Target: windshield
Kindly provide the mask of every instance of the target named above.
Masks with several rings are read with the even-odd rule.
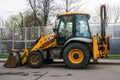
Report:
[[[90,31],[88,23],[88,20],[86,16],[84,15],[76,15],[76,36],[83,37],[91,38],[90,37]]]

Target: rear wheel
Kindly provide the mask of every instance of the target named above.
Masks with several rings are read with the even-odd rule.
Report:
[[[29,66],[33,68],[37,68],[41,67],[41,66],[43,63],[43,58],[41,54],[39,52],[35,51],[33,52],[31,52],[28,56],[28,60],[27,61]]]
[[[64,60],[66,65],[70,68],[77,69],[83,68],[87,66],[89,61],[89,57],[90,59],[89,55],[89,51],[87,47],[83,44],[79,43],[72,43],[67,46],[66,47],[64,50],[63,57]]]

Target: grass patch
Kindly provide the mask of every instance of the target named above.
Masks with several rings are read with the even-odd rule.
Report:
[[[5,53],[7,54],[0,54],[0,58],[8,58],[9,54]]]
[[[107,59],[120,59],[120,55],[109,55],[109,58]]]
[[[116,55],[110,54],[108,59],[120,59],[120,55]],[[4,54],[0,54],[0,58],[8,58],[9,54],[5,53]]]

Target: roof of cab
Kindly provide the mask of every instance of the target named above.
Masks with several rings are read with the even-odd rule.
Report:
[[[59,15],[60,16],[69,15],[80,14],[90,15],[86,12],[66,12]]]

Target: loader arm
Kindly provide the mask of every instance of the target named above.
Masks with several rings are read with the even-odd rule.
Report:
[[[35,41],[30,47],[24,50],[16,50],[18,51],[14,50],[9,51],[9,57],[5,63],[4,66],[7,67],[11,68],[16,67],[17,67],[18,64],[22,65],[26,63],[27,61],[28,56],[29,54],[30,56],[31,52],[38,51],[38,50],[43,52],[42,56],[43,55],[46,56],[45,51],[44,53],[45,50],[50,48],[55,47],[57,46],[56,39],[56,34],[49,34],[51,35],[43,36],[42,36]],[[19,57],[18,61],[16,57],[15,55],[19,55],[17,57]],[[20,53],[21,52],[23,53]]]
[[[46,48],[47,49],[57,46],[56,41],[55,35],[56,36],[55,34],[51,34],[46,36],[42,36],[36,41],[38,42],[34,43],[34,45],[29,48],[24,50],[24,51],[21,55],[21,57],[20,55],[22,65],[26,63],[27,61],[27,57],[31,52],[39,50],[43,50],[43,52]]]

